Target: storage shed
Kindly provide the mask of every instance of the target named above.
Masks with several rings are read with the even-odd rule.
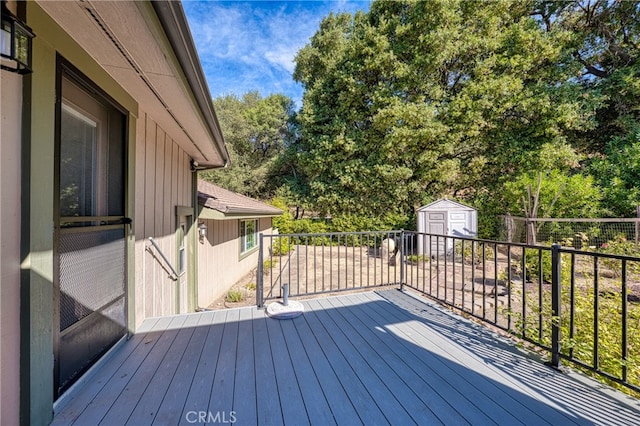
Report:
[[[477,209],[448,199],[440,199],[418,209],[417,218],[417,229],[419,233],[438,235],[445,235],[457,237],[477,237]],[[418,253],[430,255],[434,252],[439,255],[449,251],[453,246],[453,240],[445,238],[429,238],[425,236],[418,236]]]

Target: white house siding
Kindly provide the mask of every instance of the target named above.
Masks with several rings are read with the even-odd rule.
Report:
[[[16,74],[4,71],[0,73],[1,100],[0,143],[0,241],[0,303],[0,425],[17,425],[19,421],[19,378],[20,319],[19,315],[20,303],[20,229],[21,225],[20,214],[21,205],[20,192],[21,171],[20,167],[21,155],[21,139],[22,77]]]
[[[258,249],[246,256],[240,258],[239,225],[240,220],[234,219],[227,220],[203,220],[208,228],[207,237],[203,243],[198,243],[198,307],[205,308],[227,292],[229,288],[258,266]],[[259,233],[268,234],[272,232],[272,218],[259,218]]]
[[[164,262],[157,254],[155,248],[150,249],[156,254],[157,260],[145,248],[150,246],[149,237],[154,239],[174,268],[177,268],[176,213],[176,206],[192,206],[192,173],[190,169],[190,158],[182,148],[146,113],[142,112],[138,120],[137,128],[135,180],[135,221],[134,226],[136,239],[135,252],[135,292],[136,326],[148,317],[171,315],[176,313],[176,282],[169,278],[168,268]]]

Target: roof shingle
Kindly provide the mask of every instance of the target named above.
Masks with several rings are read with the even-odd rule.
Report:
[[[267,216],[280,216],[283,212],[279,209],[262,202],[240,194],[224,189],[213,184],[199,179],[197,184],[198,194],[198,203],[204,207],[216,210],[226,215],[244,215]]]

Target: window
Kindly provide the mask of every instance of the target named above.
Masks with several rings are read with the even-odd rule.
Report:
[[[178,275],[184,274],[186,270],[186,252],[185,247],[186,227],[186,223],[180,223],[180,230],[178,238],[179,238],[179,248],[178,271]]]
[[[257,247],[257,239],[258,220],[241,220],[240,223],[240,253],[244,254],[248,252]]]
[[[71,78],[63,75],[61,82],[62,95],[60,115],[59,182],[59,214],[62,218],[108,216],[120,216],[124,214],[124,137],[125,119],[121,112],[104,99],[90,94]]]

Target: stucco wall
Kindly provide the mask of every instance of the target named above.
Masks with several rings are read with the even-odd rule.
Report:
[[[228,220],[203,220],[208,228],[207,237],[203,243],[198,242],[198,306],[204,308],[208,306],[218,298],[226,293],[230,287],[247,274],[257,267],[258,257],[258,249],[246,256],[240,257],[239,226],[239,220],[235,219]],[[261,218],[259,222],[259,233],[271,234],[272,218]]]
[[[177,283],[169,278],[169,269],[154,247],[147,251],[150,246],[149,237],[154,239],[173,266],[177,270],[176,206],[192,207],[192,173],[190,169],[190,158],[153,118],[142,111],[138,120],[136,145],[135,186],[135,221],[134,226],[136,239],[135,248],[135,293],[136,325],[140,324],[144,318],[176,314]]]
[[[20,302],[20,201],[20,189],[21,171],[20,167],[22,77],[16,74],[1,70],[0,75],[1,105],[0,110],[0,221],[1,225],[0,230],[0,277],[0,425],[17,425],[19,418],[19,377],[20,320],[19,316]]]

